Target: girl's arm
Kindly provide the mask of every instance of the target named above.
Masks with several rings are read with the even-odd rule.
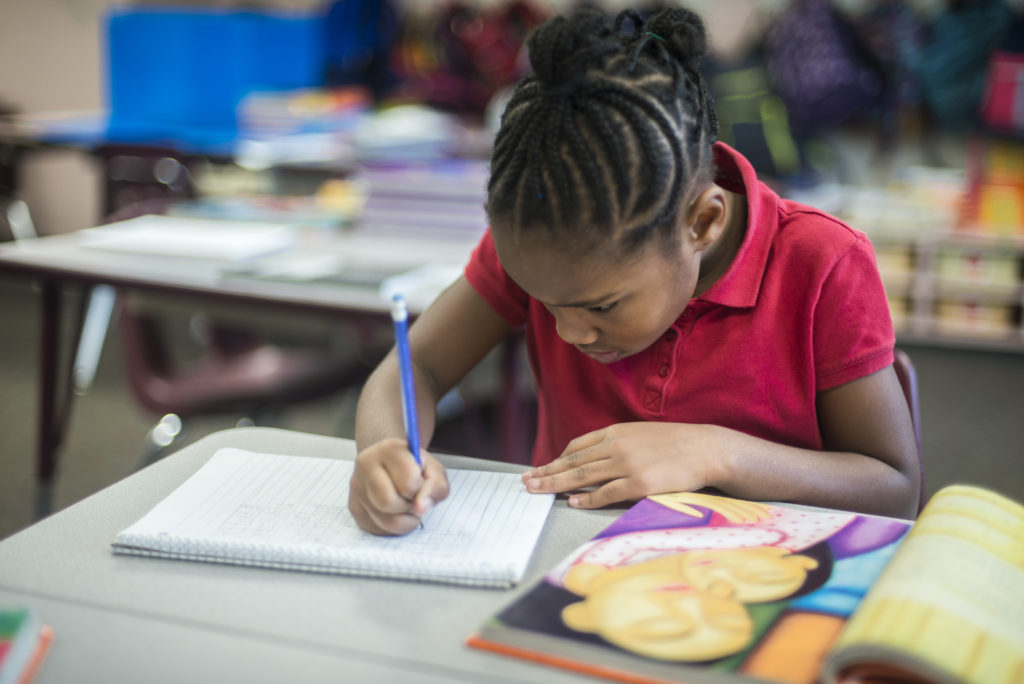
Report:
[[[631,423],[614,425],[574,439],[558,459],[523,476],[530,491],[560,492],[596,486],[595,490],[573,494],[569,504],[588,509],[652,494],[714,487],[730,496],[747,499],[785,501],[908,518],[916,516],[920,481],[917,447],[909,410],[894,370],[890,367],[817,395],[817,408],[824,447],[822,451],[785,446],[719,426],[670,423]]]
[[[402,534],[415,528],[423,514],[448,494],[448,487],[444,467],[425,451],[421,454],[424,466],[421,472],[408,452],[404,427],[397,358],[393,349],[369,377],[361,393],[357,408],[355,436],[359,453],[350,485],[349,507],[360,526],[376,534]],[[510,333],[511,328],[476,292],[463,277],[440,295],[410,326],[409,335],[417,398],[417,411],[422,443],[428,445],[435,427],[437,403],[495,346]]]
[[[417,408],[423,444],[428,444],[434,430],[436,405],[445,394],[453,388],[500,342],[511,332],[511,328],[476,292],[464,278],[459,278],[436,299],[410,326],[409,335],[418,403]],[[393,348],[371,375],[361,392],[356,417],[356,441],[359,451],[388,437],[405,437],[399,385],[399,368]]]
[[[768,458],[759,457],[757,450],[737,449],[721,475],[723,490],[727,487],[743,498],[751,498],[756,491],[764,499],[782,500],[908,518],[916,517],[920,487],[920,473],[916,437],[906,400],[893,368],[889,368],[818,394],[816,401],[824,451],[804,450],[781,447]]]

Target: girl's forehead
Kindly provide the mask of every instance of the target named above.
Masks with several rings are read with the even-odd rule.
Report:
[[[643,276],[667,267],[668,263],[653,241],[633,253],[626,253],[618,245],[594,246],[584,251],[578,246],[544,238],[540,235],[522,236],[503,235],[495,232],[495,243],[500,261],[508,275],[531,296],[547,304],[593,303],[636,286]]]
[[[582,272],[623,266],[642,260],[645,249],[626,251],[615,236],[601,237],[579,233],[569,237],[557,237],[545,230],[514,232],[495,231],[494,236],[496,248],[503,265],[506,260],[529,265],[535,264],[549,267],[554,264],[562,264],[563,268]]]
[[[623,263],[645,259],[646,243],[634,248],[627,247],[624,237],[633,230],[632,224],[606,228],[589,225],[563,225],[555,227],[543,225],[517,226],[505,226],[497,224],[491,228],[500,251],[504,247],[511,251],[536,255],[546,254],[575,261]],[[648,242],[657,242],[657,236],[650,235]]]

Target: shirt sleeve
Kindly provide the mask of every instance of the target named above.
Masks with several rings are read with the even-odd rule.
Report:
[[[824,283],[814,317],[814,350],[816,362],[816,390],[821,391],[837,387],[880,370],[892,364],[894,357],[895,336],[890,311],[872,247],[867,238],[862,236],[843,255],[836,263]]]
[[[526,322],[530,297],[507,275],[499,261],[490,228],[489,227],[472,253],[464,273],[467,281],[486,302],[508,323],[514,327],[518,327]]]

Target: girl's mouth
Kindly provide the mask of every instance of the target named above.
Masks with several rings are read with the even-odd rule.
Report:
[[[580,351],[599,363],[604,364],[608,364],[618,360],[622,357],[622,353],[618,351],[603,351],[599,352],[580,349]]]

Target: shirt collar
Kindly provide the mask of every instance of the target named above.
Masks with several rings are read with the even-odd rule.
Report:
[[[742,155],[724,143],[718,141],[713,148],[714,160],[717,172],[716,183],[727,190],[745,195],[747,199],[747,224],[745,237],[728,270],[698,299],[727,306],[740,308],[753,307],[757,301],[767,262],[768,253],[778,229],[777,195],[759,180],[754,169]]]

